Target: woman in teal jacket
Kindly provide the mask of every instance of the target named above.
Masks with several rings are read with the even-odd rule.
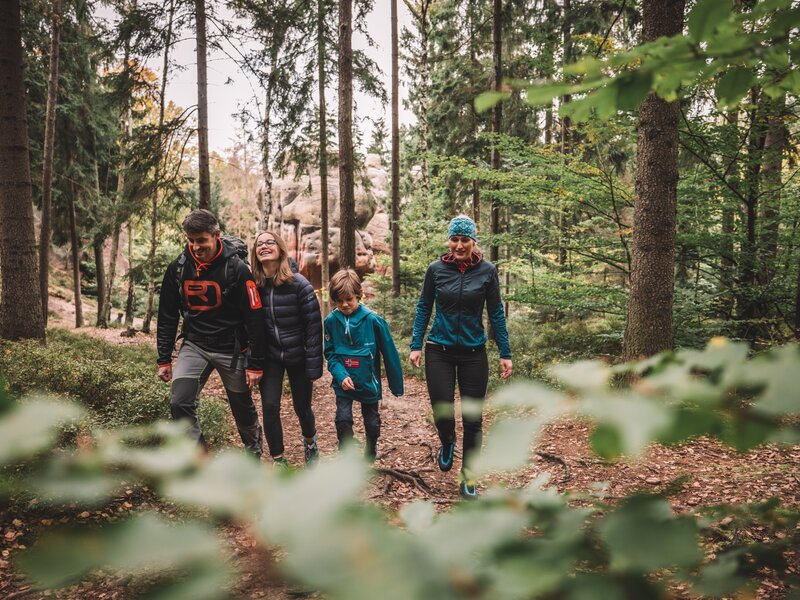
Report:
[[[353,401],[360,401],[366,436],[366,456],[374,461],[381,423],[378,407],[382,396],[380,359],[382,355],[390,390],[396,397],[404,394],[404,385],[400,358],[385,320],[374,312],[359,303],[362,294],[359,276],[351,269],[346,269],[336,273],[331,279],[329,287],[331,298],[337,308],[324,321],[325,334],[324,351],[336,398],[336,432],[340,443],[353,437],[353,424],[352,407]]]
[[[485,345],[487,338],[482,319],[485,305],[500,354],[501,377],[505,380],[512,374],[511,352],[496,267],[476,251],[477,231],[475,223],[467,216],[461,215],[452,219],[448,228],[449,252],[429,265],[416,311],[411,345],[410,362],[418,368],[421,363],[423,340],[434,306],[436,310],[433,324],[425,346],[425,363],[426,381],[441,445],[437,458],[439,469],[449,471],[453,464],[455,441],[455,386],[457,381],[461,397],[481,401],[485,398],[489,372]],[[477,414],[462,410],[464,434],[459,492],[465,497],[477,496],[476,484],[465,465],[469,464],[470,455],[480,449],[482,432],[482,410]]]

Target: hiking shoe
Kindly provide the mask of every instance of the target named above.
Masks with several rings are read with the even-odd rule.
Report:
[[[477,490],[477,482],[468,475],[463,469],[460,474],[459,490],[459,494],[462,498],[471,500],[473,499],[477,499],[478,495]]]
[[[279,457],[273,457],[272,460],[274,466],[279,469],[283,471],[287,471],[291,469],[289,462],[283,455]]]
[[[364,452],[364,456],[368,462],[372,463],[376,460],[377,452],[377,439],[367,437]]]
[[[444,472],[448,471],[452,468],[454,455],[454,442],[447,443],[443,443],[437,455],[437,463],[440,470]]]
[[[315,463],[319,458],[319,454],[318,447],[316,441],[316,436],[314,436],[313,442],[309,445],[304,438],[303,442],[305,462],[307,464]]]

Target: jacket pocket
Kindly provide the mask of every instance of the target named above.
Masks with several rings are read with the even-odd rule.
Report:
[[[375,359],[374,350],[370,348],[342,348],[341,351],[336,353],[347,371],[355,386],[354,394],[368,398],[380,397],[380,384],[375,374]]]

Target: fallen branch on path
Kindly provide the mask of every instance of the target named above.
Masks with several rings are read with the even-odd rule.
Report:
[[[382,468],[378,468],[374,471],[379,474],[388,476],[415,487],[426,494],[432,493],[432,490],[419,473],[414,471],[407,471],[402,469]]]
[[[562,482],[569,480],[571,476],[569,467],[566,462],[562,457],[547,452],[537,451],[536,450],[535,454],[546,460],[560,464],[564,469],[565,473]]]

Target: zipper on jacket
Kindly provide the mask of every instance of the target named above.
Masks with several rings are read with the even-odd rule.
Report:
[[[463,293],[465,271],[460,272],[460,284],[458,306],[459,306],[458,315],[457,326],[456,341],[455,345],[458,346],[459,344],[460,330],[462,311],[461,305]]]
[[[273,327],[274,332],[278,345],[280,349],[280,361],[283,362],[284,358],[284,350],[281,339],[274,311],[274,284],[270,286],[269,302],[270,300],[270,313],[272,317]]]

